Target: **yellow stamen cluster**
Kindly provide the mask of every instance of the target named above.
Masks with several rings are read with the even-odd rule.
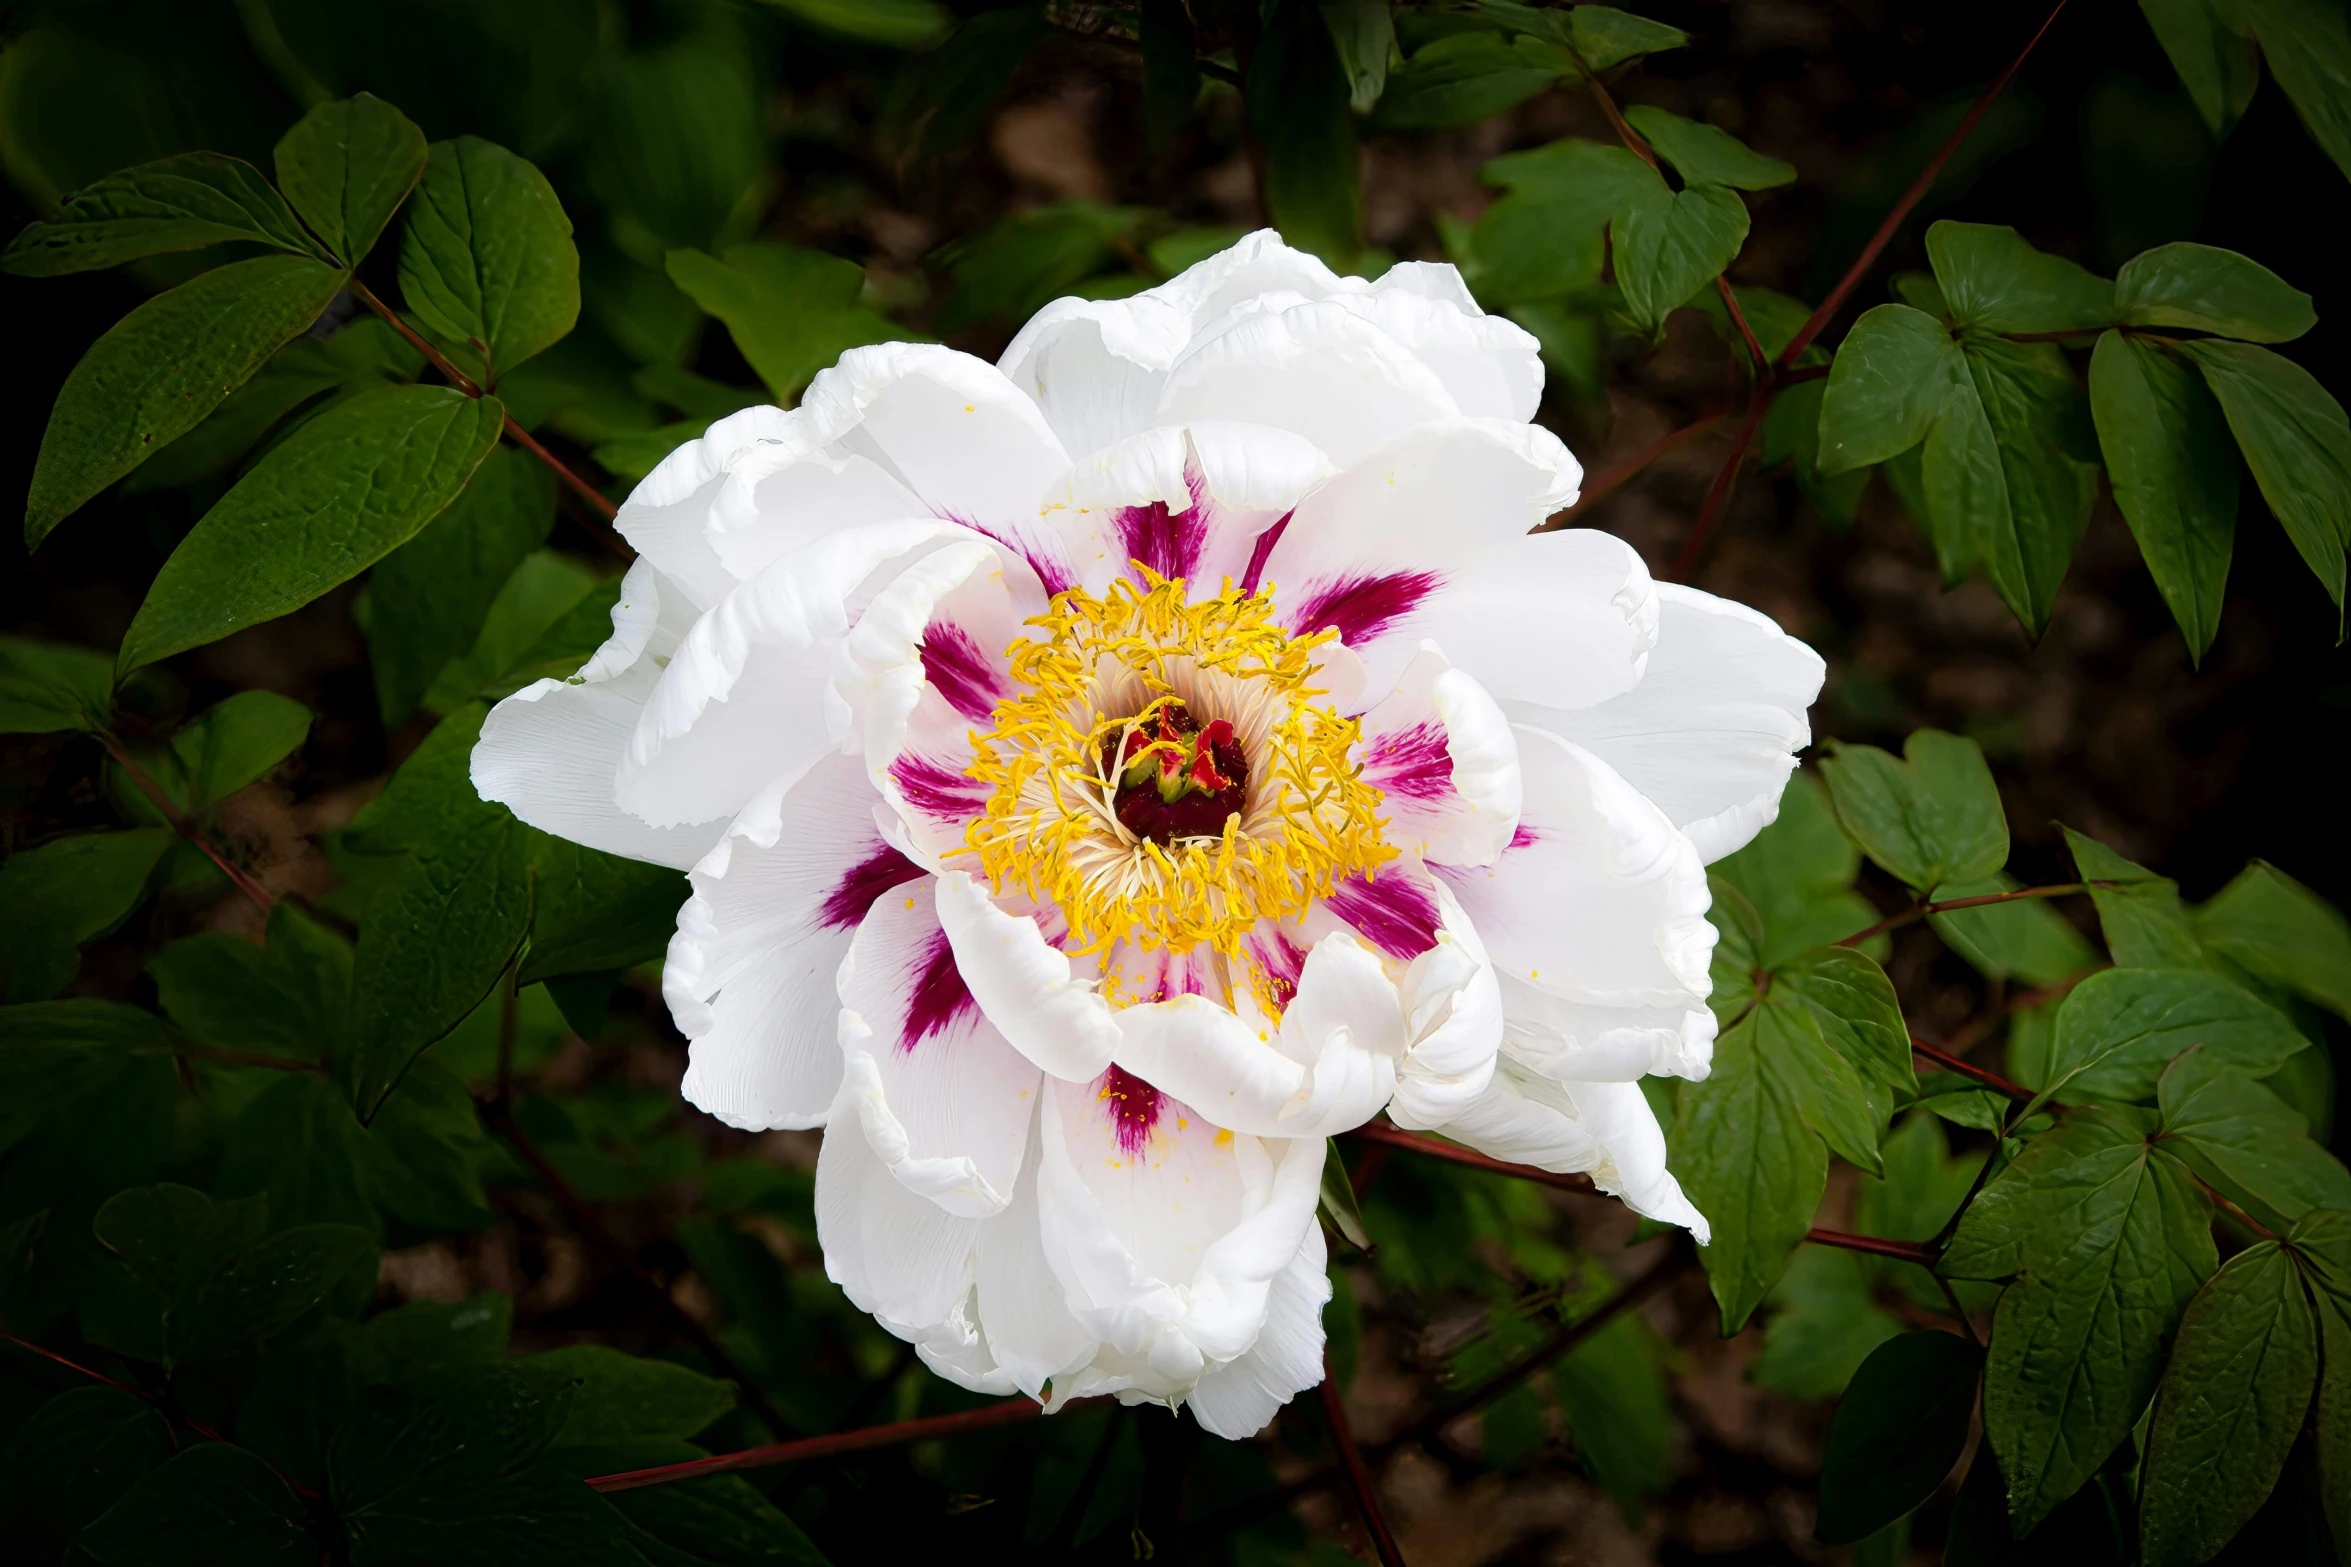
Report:
[[[998,704],[993,732],[977,738],[969,776],[993,788],[986,810],[967,828],[967,843],[995,887],[1056,904],[1070,924],[1070,952],[1096,952],[1123,941],[1182,953],[1204,943],[1231,956],[1258,919],[1294,917],[1346,877],[1389,858],[1377,812],[1380,792],[1363,781],[1351,757],[1360,726],[1317,701],[1315,650],[1334,634],[1294,637],[1273,623],[1271,588],[1243,596],[1227,581],[1217,596],[1187,603],[1185,584],[1145,572],[1144,589],[1119,580],[1104,598],[1074,588],[1056,597],[1050,612],[1029,622],[1046,633],[1009,649],[1010,672],[1020,693]],[[1134,836],[1116,818],[1118,769],[1103,766],[1104,744],[1172,695],[1198,718],[1230,721],[1249,761],[1248,799],[1217,838],[1181,838],[1164,845]]]

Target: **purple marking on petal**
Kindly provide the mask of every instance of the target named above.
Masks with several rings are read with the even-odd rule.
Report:
[[[987,724],[1003,694],[1003,684],[994,663],[971,635],[950,621],[934,620],[927,628],[918,649],[927,679],[956,712],[976,724]]]
[[[1131,1156],[1140,1154],[1162,1109],[1163,1095],[1155,1088],[1113,1064],[1102,1077],[1096,1080],[1097,1099],[1105,1105],[1112,1122],[1115,1137],[1121,1150]]]
[[[1294,512],[1285,513],[1262,532],[1254,542],[1251,555],[1240,584],[1240,590],[1243,595],[1254,595],[1258,590],[1263,571],[1274,548],[1286,531]]]
[[[820,905],[818,923],[824,929],[852,929],[863,920],[872,903],[887,890],[927,874],[922,869],[888,844],[874,844],[863,859],[846,869]]]
[[[1343,642],[1355,647],[1386,630],[1442,585],[1443,578],[1430,571],[1371,575],[1355,574],[1335,579],[1319,589],[1290,620],[1293,629],[1303,635],[1335,626]]]
[[[1148,505],[1118,508],[1113,514],[1112,524],[1128,557],[1165,579],[1192,579],[1208,534],[1205,516],[1198,504],[1180,513],[1170,513],[1162,501]]]
[[[1349,878],[1324,900],[1324,907],[1345,922],[1383,955],[1405,961],[1434,948],[1441,922],[1438,907],[1426,889],[1393,870],[1375,881],[1358,874]]]
[[[907,753],[892,763],[890,771],[908,805],[942,822],[964,821],[984,808],[989,793],[985,786],[925,758]]]
[[[1260,997],[1277,1016],[1285,1012],[1294,998],[1307,953],[1284,932],[1276,930],[1264,937],[1249,937],[1250,955],[1265,983],[1267,994]]]
[[[940,512],[940,518],[967,528],[1013,551],[1022,557],[1035,573],[1049,598],[1075,586],[1075,578],[1062,564],[1041,554],[1025,539],[950,512]]]
[[[948,938],[943,931],[933,931],[914,977],[898,1048],[909,1053],[925,1040],[944,1033],[963,1019],[977,1014],[977,1007],[954,960]]]
[[[1425,720],[1406,729],[1385,732],[1375,737],[1367,748],[1363,763],[1365,779],[1389,795],[1424,801],[1438,801],[1453,796],[1452,767],[1446,732],[1440,723]]]
[[[1522,821],[1514,830],[1512,838],[1505,851],[1509,852],[1530,848],[1540,841],[1540,835],[1537,829]]]

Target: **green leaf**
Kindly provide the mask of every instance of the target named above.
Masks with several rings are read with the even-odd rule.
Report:
[[[2225,1194],[2281,1230],[2315,1209],[2351,1210],[2351,1171],[2308,1136],[2308,1122],[2267,1088],[2225,1065],[2210,1050],[2195,1046],[2173,1061],[2159,1079],[2158,1094],[2165,1146]]]
[[[148,972],[156,981],[160,1006],[175,1024],[197,1040],[226,1048],[254,1049],[299,1059],[315,1059],[330,1054],[339,1041],[351,970],[350,948],[340,937],[315,923],[293,903],[280,901],[270,913],[266,946],[222,932],[202,932],[168,944],[149,959]]]
[[[167,828],[73,834],[13,854],[0,867],[0,963],[7,971],[6,1000],[15,1003],[45,1000],[73,979],[78,967],[76,948],[116,928],[142,902],[154,868],[176,840]]]
[[[502,445],[492,448],[454,502],[412,539],[379,562],[370,578],[367,635],[380,712],[387,726],[403,722],[446,664],[466,652],[483,628],[495,597],[526,556],[545,542],[555,519],[554,483],[548,470],[518,449]]]
[[[1992,584],[2030,634],[2043,631],[2095,497],[2097,449],[2087,401],[2058,348],[2052,343],[2017,344],[1995,337],[1968,336],[1961,347],[1984,421],[1979,427],[1969,413],[1964,386],[1949,407],[1957,418],[1939,426],[1926,445],[1926,476],[1930,505],[1943,512],[1934,525],[1961,530]],[[1996,471],[1985,464],[1987,434],[1997,459]],[[1961,444],[1948,450],[1938,438],[1948,431]]]
[[[1265,209],[1288,243],[1317,255],[1339,272],[1353,270],[1361,246],[1362,202],[1349,79],[1317,8],[1295,0],[1268,17],[1242,86],[1245,106],[1263,158],[1260,193]]]
[[[1638,1520],[1643,1502],[1664,1492],[1672,1479],[1675,1430],[1671,1391],[1655,1333],[1632,1318],[1618,1318],[1599,1330],[1554,1365],[1550,1378],[1558,1408],[1583,1466],[1611,1497],[1628,1520]]]
[[[487,709],[477,704],[448,716],[394,779],[390,811],[414,852],[369,903],[356,953],[351,1021],[353,1094],[362,1119],[371,1119],[419,1052],[461,1021],[490,990],[524,939],[531,915],[530,837],[503,807],[480,801],[466,773],[466,758]]]
[[[173,749],[193,787],[193,802],[198,808],[215,804],[268,774],[301,747],[308,735],[314,715],[300,703],[271,691],[240,691],[211,708],[174,736]]]
[[[1928,918],[1937,935],[1989,979],[2018,979],[2031,986],[2053,985],[2095,966],[2100,959],[2091,944],[2046,900],[2030,899],[1938,913]],[[1930,894],[1931,901],[1967,898],[2018,890],[2016,878],[2003,874],[1985,881],[1937,886]]]
[[[614,1493],[608,1502],[629,1521],[637,1548],[661,1567],[766,1567],[770,1564],[825,1567],[826,1558],[788,1516],[739,1476],[717,1475]],[[597,1473],[612,1473],[629,1466],[644,1467],[705,1456],[691,1444],[638,1441],[621,1448],[567,1449],[560,1455],[575,1461],[599,1453]]]
[[[1878,964],[1858,950],[1832,946],[1816,950],[1781,967],[1771,978],[1774,1000],[1793,997],[1811,1010],[1825,1040],[1851,1063],[1863,1078],[1914,1095],[1916,1082],[1908,1031],[1893,986]],[[1872,1156],[1854,1161],[1870,1167],[1877,1162]]]
[[[1877,748],[1832,742],[1832,755],[1820,766],[1840,823],[1871,860],[1922,894],[1940,885],[1989,879],[2005,865],[2010,838],[1998,792],[1976,742],[1940,731],[1922,728],[1907,738],[1902,761]]]
[[[1653,53],[1678,49],[1689,45],[1690,34],[1672,26],[1614,8],[1593,4],[1582,4],[1565,13],[1576,54],[1592,71],[1601,72]],[[1559,15],[1550,11],[1545,18],[1546,22]]]
[[[267,1226],[266,1204],[255,1200],[220,1204],[198,1190],[174,1183],[163,1183],[117,1192],[96,1211],[92,1233],[115,1261],[109,1286],[83,1300],[83,1335],[95,1344],[167,1366],[174,1360],[181,1318],[211,1280],[233,1259],[263,1239]]]
[[[1692,121],[1648,105],[1630,105],[1623,111],[1627,121],[1688,184],[1722,186],[1759,191],[1793,182],[1797,171],[1784,161],[1756,153],[1721,128]]]
[[[2209,966],[2179,900],[2176,884],[2145,870],[2102,844],[2060,824],[2079,875],[2088,884],[2106,942],[2118,966],[2149,968],[2199,968]]]
[[[520,971],[523,985],[565,975],[624,969],[661,958],[676,927],[677,912],[691,888],[676,870],[604,853],[542,834],[533,867],[537,882],[530,947]]]
[[[1763,1343],[1750,1366],[1750,1375],[1758,1385],[1792,1399],[1815,1400],[1839,1397],[1870,1352],[1902,1331],[1901,1321],[1877,1301],[1876,1283],[1867,1264],[1854,1252],[1829,1247],[1801,1246],[1766,1299]]]
[[[1503,304],[1551,298],[1597,285],[1604,263],[1608,210],[1554,198],[1549,192],[1520,191],[1506,194],[1488,206],[1470,235],[1466,271],[1480,300]]]
[[[900,73],[884,117],[888,141],[906,149],[911,162],[924,165],[976,138],[993,103],[1045,31],[1042,5],[1029,4],[983,12],[964,20],[936,47],[912,58]]]
[[[1908,1333],[1879,1345],[1854,1375],[1834,1413],[1822,1459],[1816,1538],[1823,1544],[1849,1544],[1875,1533],[1924,1502],[1951,1472],[1968,1440],[1984,1352],[1955,1333],[1928,1330]]]
[[[79,1547],[107,1567],[307,1567],[320,1557],[302,1501],[260,1457],[225,1442],[198,1442],[147,1473],[102,1516],[75,1536]]]
[[[56,399],[35,466],[26,515],[27,548],[37,546],[57,523],[157,451],[195,426],[281,347],[311,324],[344,282],[344,274],[311,258],[279,255],[258,257],[216,268],[145,302],[105,333],[69,374]]]
[[[791,400],[814,374],[852,347],[897,339],[907,335],[880,313],[858,303],[866,274],[857,264],[816,251],[769,242],[729,246],[716,258],[695,250],[671,251],[666,262],[669,278],[698,305],[726,324],[739,350],[780,402]]]
[[[816,29],[842,37],[902,49],[916,48],[937,40],[954,23],[953,15],[933,0],[763,0],[767,4]]]
[[[2259,66],[2250,40],[2240,36],[2209,0],[2139,0],[2142,10],[2216,142],[2227,135],[2249,104],[2259,83]]]
[[[1735,259],[1747,235],[1750,218],[1742,199],[1722,186],[1696,185],[1675,193],[1656,178],[1656,188],[1634,199],[1612,221],[1617,280],[1633,320],[1644,331],[1655,333],[1672,310],[1686,302]]]
[[[2222,976],[2199,970],[2120,968],[2095,973],[2073,989],[2059,1008],[2048,1067],[2050,1095],[2132,1099],[2152,1096],[2165,1066],[2184,1049],[2201,1043],[2209,1059],[2258,1077],[2267,1075],[2309,1043],[2285,1015]]]
[[[2245,344],[2208,339],[2180,343],[2179,350],[2197,365],[2220,405],[2263,497],[2340,611],[2344,603],[2346,538],[2351,538],[2351,424],[2340,405],[2306,369],[2267,350]]]
[[[405,543],[456,497],[497,438],[504,411],[495,398],[469,398],[447,387],[399,386],[361,393],[330,408],[275,448],[200,520],[159,572],[124,641],[117,667],[127,671],[297,609]]]
[[[980,233],[942,248],[936,259],[951,272],[955,292],[939,322],[940,330],[951,332],[985,319],[1024,320],[1052,299],[1071,293],[1086,279],[1117,258],[1118,248],[1150,215],[1145,210],[1074,201],[1058,203],[1004,218]]]
[[[113,662],[106,656],[87,649],[0,634],[0,733],[39,733],[72,730],[88,731],[104,726],[111,716],[113,701]]]
[[[144,1475],[173,1456],[174,1440],[167,1420],[153,1405],[112,1386],[84,1385],[56,1395],[32,1412],[0,1455],[0,1517],[9,1520],[11,1549],[27,1560],[62,1560],[71,1535],[103,1513]]]
[[[170,1342],[175,1360],[204,1360],[228,1354],[291,1325],[326,1296],[348,1274],[363,1267],[371,1280],[377,1267],[374,1240],[366,1231],[348,1225],[314,1224],[279,1231],[226,1261],[200,1288],[174,1321]]]
[[[2035,333],[2089,330],[2111,325],[2117,320],[2115,285],[2062,258],[2037,251],[2010,227],[1944,221],[1931,225],[1926,236],[1929,258],[1955,325],[2002,333]]]
[[[141,165],[110,176],[75,193],[53,217],[25,228],[0,255],[0,269],[22,276],[48,276],[104,268],[147,257],[234,242],[255,243],[316,260],[317,253],[286,204],[257,169],[237,159],[210,152],[194,152]]]
[[[536,167],[500,146],[471,136],[434,144],[424,176],[408,209],[397,266],[404,300],[428,334],[461,359],[479,366],[486,385],[568,334],[579,311],[579,264],[570,223],[552,187]]]
[[[1875,1166],[1877,1133],[1868,1091],[1853,1065],[1827,1040],[1809,1008],[1767,1002],[1756,1006],[1718,1039],[1712,1073],[1705,1082],[1680,1085],[1669,1159],[1688,1196],[1714,1226],[1714,1241],[1702,1254],[1727,1334],[1738,1330],[1780,1274],[1810,1225],[1825,1185],[1827,1165],[1823,1141],[1864,1167]]]
[[[2153,344],[2109,331],[2100,337],[2092,358],[2089,387],[2092,412],[2114,495],[2194,659],[2200,660],[2216,633],[2231,555],[2240,485],[2221,410],[2201,381],[2180,362]]]
[[[2263,1504],[2276,1482],[2311,1404],[2318,1359],[2317,1326],[2293,1262],[2275,1242],[2264,1242],[2239,1253],[2214,1275],[2188,1306],[2155,1402],[2139,1482],[2139,1517],[2142,1559],[2147,1567],[2196,1567],[2214,1557]]]
[[[364,92],[346,101],[318,104],[276,145],[275,164],[280,188],[332,254],[356,268],[424,173],[428,155],[424,134],[396,108]]]
[[[1808,770],[1791,779],[1781,798],[1779,815],[1745,847],[1714,864],[1711,871],[1745,896],[1762,922],[1766,935],[1756,959],[1766,968],[1779,966],[1800,954],[1837,942],[1876,922],[1878,913],[1852,889],[1861,861],[1860,852],[1841,829],[1817,775]]]
[[[1399,68],[1389,73],[1371,125],[1380,131],[1457,128],[1489,119],[1546,90],[1573,66],[1562,59],[1557,48],[1526,39],[1511,40],[1493,32],[1461,32],[1423,45]]]
[[[79,998],[0,1007],[0,1152],[5,1152],[46,1124],[51,1116],[118,1079],[134,1055],[163,1049],[166,1041],[160,1020],[142,1009],[118,1002]]]
[[[693,1437],[732,1410],[737,1402],[733,1386],[665,1361],[639,1358],[597,1345],[578,1345],[529,1357],[513,1364],[526,1373],[578,1384],[555,1442],[559,1446],[612,1443],[638,1439]]]
[[[611,214],[613,240],[626,252],[658,267],[661,252],[677,246],[708,246],[722,239],[739,239],[752,226],[773,186],[767,166],[766,100],[752,51],[740,30],[706,17],[700,26],[656,47],[633,49],[616,63],[613,79],[605,90],[583,165],[588,184]]]
[[[1367,1252],[1373,1249],[1342,1153],[1335,1139],[1328,1139],[1318,1205],[1320,1212],[1349,1244],[1358,1250]]]
[[[1948,1277],[2017,1278],[2000,1297],[1992,1331],[1984,1399],[1985,1428],[2008,1482],[2010,1511],[2021,1536],[2093,1476],[2137,1420],[2160,1376],[2165,1342],[2192,1294],[2217,1264],[2208,1206],[2186,1170],[2150,1140],[2155,1118],[2132,1110],[2082,1108],[2036,1139],[1970,1204],[1939,1266]]]
[[[2318,1487],[2339,1560],[2351,1555],[2351,1304],[2339,1294],[2314,1291],[2314,1308],[2322,1343],[2322,1367],[2312,1423]]]
[[[540,678],[569,678],[611,636],[611,613],[619,595],[620,579],[602,578],[577,559],[548,550],[527,555],[497,592],[470,649],[444,666],[424,695],[425,708],[446,712],[476,699],[497,700]]]
[[[2309,999],[2351,1022],[2351,924],[2334,906],[2266,861],[2255,861],[2191,916],[2200,942],[2265,982]]]
[[[2341,7],[2326,0],[2238,0],[2228,16],[2240,28],[2249,26],[2273,75],[2295,108],[2311,138],[2351,178],[2351,25]]]
[[[1947,327],[1931,315],[1906,305],[1886,304],[1865,312],[1837,349],[1821,405],[1819,433],[1819,467],[1823,474],[1835,475],[1891,459],[1923,441],[1966,376],[1965,359]]]
[[[1382,96],[1391,58],[1397,50],[1390,0],[1319,0],[1319,9],[1350,85],[1350,108],[1357,114],[1369,113]]]
[[[2256,343],[2288,342],[2305,334],[2317,323],[2312,300],[2262,265],[2233,251],[2182,241],[2147,250],[2124,264],[2114,282],[2120,321],[2136,326],[2189,328]]]

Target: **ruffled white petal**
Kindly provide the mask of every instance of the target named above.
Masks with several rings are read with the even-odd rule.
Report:
[[[1504,1006],[1499,978],[1471,921],[1443,881],[1430,877],[1428,885],[1441,921],[1435,945],[1407,965],[1400,981],[1411,1044],[1398,1066],[1396,1092],[1386,1109],[1391,1119],[1405,1128],[1423,1129],[1444,1123],[1486,1091],[1504,1038]]]
[[[1517,742],[1499,707],[1472,676],[1450,665],[1436,643],[1424,641],[1388,696],[1364,714],[1356,754],[1364,781],[1381,791],[1386,842],[1431,860],[1460,865],[1488,865],[1507,847],[1518,824],[1522,795]]]
[[[979,1370],[970,1351],[971,1324],[965,1308],[974,1275],[973,1246],[982,1221],[952,1214],[899,1181],[869,1143],[854,1105],[845,1101],[819,1152],[814,1210],[827,1273],[853,1303],[902,1337],[919,1344],[935,1339],[950,1359]]]
[[[708,526],[712,509],[737,466],[770,443],[787,440],[796,416],[771,406],[755,406],[716,421],[700,437],[677,448],[640,482],[620,509],[614,526],[642,556],[683,587],[696,610],[707,609],[725,596],[738,580],[713,549]]]
[[[1269,1293],[1265,1322],[1250,1350],[1203,1375],[1185,1402],[1203,1428],[1218,1436],[1239,1441],[1254,1436],[1297,1394],[1322,1382],[1325,1340],[1320,1313],[1332,1294],[1321,1226],[1311,1225],[1294,1258],[1274,1280]]]
[[[1083,1082],[1099,1077],[1111,1064],[1120,1036],[1108,1003],[1093,989],[1094,975],[1077,971],[1071,959],[1049,942],[1033,917],[1005,910],[966,872],[948,871],[940,877],[936,895],[937,914],[968,986],[984,1013],[1014,1047],[1054,1078]]]
[[[1821,690],[1826,668],[1818,654],[1756,610],[1689,588],[1666,583],[1655,590],[1660,611],[1656,643],[1638,685],[1595,706],[1512,704],[1512,716],[1585,746],[1665,810],[1709,863],[1742,847],[1775,818],[1786,781],[1811,736],[1806,712]]]
[[[690,1043],[682,1096],[721,1120],[745,1130],[822,1125],[841,1083],[836,972],[871,904],[895,888],[912,897],[921,871],[884,843],[872,818],[877,799],[855,758],[828,756],[796,780],[778,780],[750,803],[695,872],[663,970],[663,992],[675,1021]]]
[[[1506,1048],[1514,1058],[1547,1076],[1565,1080],[1628,1082],[1650,1074],[1703,1080],[1710,1070],[1712,1046],[1718,1030],[1714,1012],[1695,993],[1665,1004],[1610,1004],[1568,999],[1517,979],[1503,978],[1500,989]]]
[[[1711,897],[1697,852],[1661,811],[1590,753],[1538,730],[1518,730],[1525,795],[1521,826],[1511,847],[1490,867],[1432,867],[1452,886],[1501,973],[1566,999],[1612,1005],[1703,1005],[1710,988],[1708,969],[1716,933],[1704,918]]]
[[[929,879],[897,888],[875,900],[839,968],[840,1038],[845,1074],[841,1104],[856,1106],[868,1144],[902,1184],[952,1213],[983,1218],[1011,1202],[1041,1081],[1039,1069],[1005,1043],[969,996],[934,911]]]
[[[1589,1173],[1601,1190],[1619,1196],[1638,1213],[1689,1229],[1702,1245],[1711,1240],[1707,1219],[1690,1203],[1666,1167],[1664,1134],[1637,1083],[1554,1082],[1523,1067],[1505,1055],[1487,1092],[1439,1132],[1498,1158],[1559,1173]]]
[[[1596,530],[1570,529],[1504,540],[1495,550],[1470,560],[1424,608],[1416,621],[1419,632],[1441,643],[1448,657],[1506,705],[1513,700],[1537,701],[1556,708],[1586,707],[1631,690],[1640,682],[1660,630],[1658,592],[1638,554],[1621,540]]]

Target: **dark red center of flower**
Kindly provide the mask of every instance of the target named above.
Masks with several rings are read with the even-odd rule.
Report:
[[[1222,837],[1227,817],[1242,810],[1248,778],[1247,760],[1230,723],[1219,718],[1203,726],[1178,699],[1168,698],[1156,705],[1133,728],[1103,738],[1101,759],[1105,777],[1116,780],[1115,807],[1119,821],[1137,837],[1163,845],[1185,837]]]

